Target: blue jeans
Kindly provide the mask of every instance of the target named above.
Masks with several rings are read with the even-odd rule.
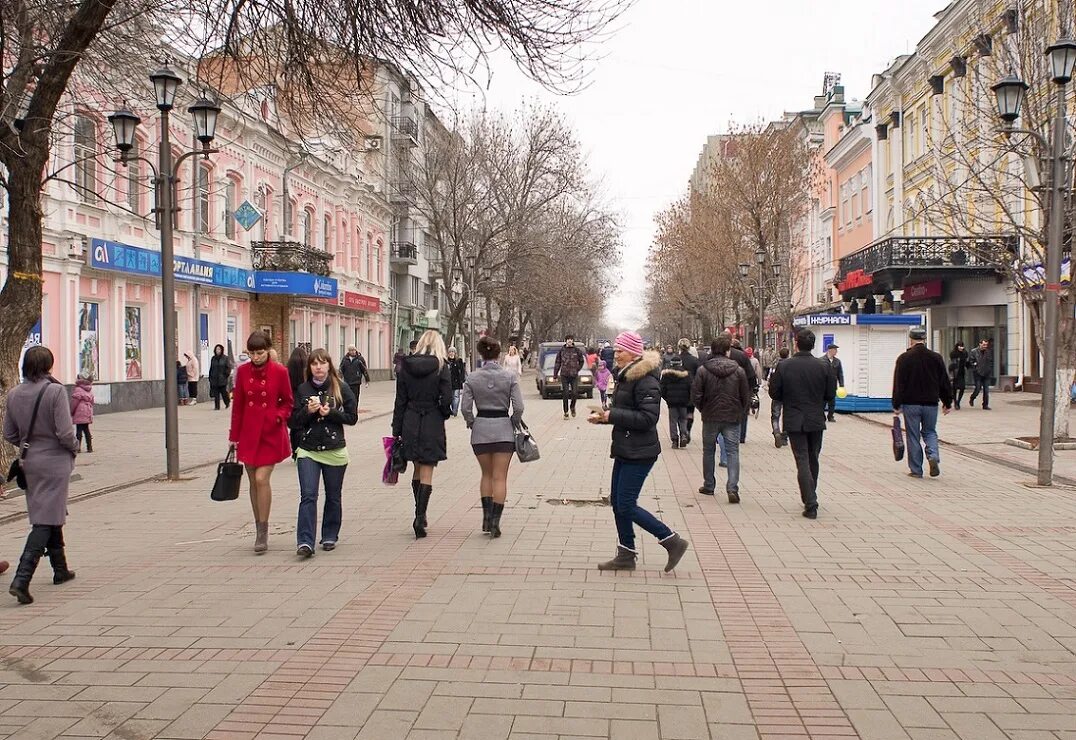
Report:
[[[615,459],[613,464],[610,493],[610,500],[613,511],[620,546],[635,552],[635,539],[633,525],[637,524],[643,529],[660,540],[667,538],[673,534],[666,525],[644,509],[638,506],[638,499],[645,481],[655,462],[632,462]]]
[[[715,455],[715,446],[720,446],[720,462],[728,466],[728,478],[725,492],[738,492],[740,428],[740,423],[722,424],[714,422],[703,422],[703,463],[704,487],[711,491],[716,490]]]
[[[306,457],[297,458],[297,467],[300,489],[300,499],[297,524],[297,545],[307,545],[313,548],[317,522],[317,502],[319,494],[319,482],[323,478],[325,486],[325,499],[322,523],[321,543],[337,543],[342,520],[342,507],[341,498],[343,481],[347,466],[336,466],[324,465]]]
[[[904,404],[902,409],[906,431],[908,462],[912,474],[923,475],[923,463],[924,459],[923,450],[925,445],[927,457],[940,460],[937,430],[938,410],[937,404],[933,406],[913,405]]]
[[[458,413],[461,400],[462,389],[457,389],[453,391],[453,395],[451,405],[451,415],[455,417]]]

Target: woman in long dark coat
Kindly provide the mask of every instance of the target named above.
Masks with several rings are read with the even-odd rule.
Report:
[[[396,397],[392,422],[392,435],[402,441],[404,458],[415,464],[412,483],[415,505],[413,528],[417,539],[425,537],[427,522],[426,512],[432,491],[432,478],[435,465],[447,458],[445,422],[451,415],[453,393],[450,371],[446,361],[446,348],[439,332],[429,329],[420,338],[413,353],[402,360],[397,379]]]
[[[66,521],[69,481],[74,466],[77,444],[66,391],[51,375],[54,359],[52,352],[44,346],[27,349],[22,366],[24,381],[10,391],[7,397],[7,412],[4,422],[4,439],[17,447],[28,444],[22,463],[27,483],[26,500],[31,530],[9,591],[22,604],[33,603],[29,585],[42,555],[47,553],[54,572],[53,582],[58,585],[74,578],[75,572],[68,570],[62,529]],[[40,404],[31,434],[30,429],[34,406],[40,396]]]
[[[214,409],[219,411],[222,400],[226,409],[230,406],[230,395],[228,391],[228,385],[232,369],[232,362],[225,353],[223,345],[217,344],[214,348],[210,363],[208,375],[210,394],[214,401]]]

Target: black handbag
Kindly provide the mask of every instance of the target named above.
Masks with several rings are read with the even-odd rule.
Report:
[[[514,440],[516,453],[520,462],[524,463],[539,460],[540,454],[538,446],[525,423],[521,420],[515,431],[515,436]]]
[[[235,460],[236,450],[235,445],[231,445],[224,461],[218,464],[217,476],[211,494],[211,499],[215,501],[226,501],[238,499],[243,472],[243,465]]]
[[[398,437],[394,440],[391,452],[390,467],[391,471],[400,474],[406,471],[408,462],[404,457],[402,440]]]
[[[14,480],[19,488],[23,490],[27,490],[27,483],[24,470],[22,466],[22,462],[30,446],[29,441],[32,435],[38,414],[39,408],[45,391],[49,384],[45,384],[39,392],[36,399],[33,409],[29,427],[27,434],[20,446],[20,454],[11,464],[7,476],[7,482]]]

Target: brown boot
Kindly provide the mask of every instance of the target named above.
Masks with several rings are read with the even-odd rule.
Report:
[[[636,560],[637,554],[633,551],[618,545],[616,556],[612,560],[601,563],[597,566],[600,571],[611,570],[634,570],[636,566]]]
[[[267,551],[268,547],[268,522],[263,522],[261,523],[256,523],[256,538],[254,546],[254,553],[261,554]]]
[[[673,570],[689,548],[689,542],[675,533],[659,542],[668,551],[668,558],[667,563],[664,569],[666,573]],[[732,495],[730,493],[730,501]]]

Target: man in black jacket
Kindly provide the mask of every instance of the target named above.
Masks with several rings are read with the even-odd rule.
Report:
[[[462,359],[458,357],[456,347],[449,347],[447,351],[447,365],[450,369],[452,390],[453,393],[451,407],[451,415],[454,417],[458,414],[462,390],[467,376],[466,365]]]
[[[700,364],[699,358],[691,353],[691,342],[686,338],[681,338],[678,343],[679,356],[682,362],[683,369],[689,373],[689,378],[692,384]],[[692,430],[694,421],[695,409],[693,405],[687,406],[687,419],[688,441],[683,444],[685,445],[690,442],[690,434]]]
[[[819,472],[819,458],[826,422],[825,408],[827,402],[836,397],[836,378],[828,364],[811,354],[816,342],[814,333],[804,328],[796,336],[797,353],[781,363],[779,370],[770,380],[769,393],[772,399],[783,404],[783,430],[788,436],[797,467],[797,477],[804,509],[803,516],[812,519],[817,517],[817,487]]]
[[[742,420],[749,407],[751,398],[747,377],[742,368],[728,357],[730,344],[728,336],[720,336],[712,342],[710,357],[697,373],[692,387],[691,400],[699,410],[703,421],[703,483],[698,492],[705,495],[714,495],[716,481],[714,464],[715,450],[720,439],[722,466],[728,469],[726,492],[730,503],[739,503],[739,441]]]
[[[923,478],[923,448],[925,445],[931,478],[940,475],[940,457],[937,431],[938,409],[939,400],[943,405],[945,415],[949,414],[953,398],[951,384],[945,362],[941,355],[925,347],[926,330],[917,326],[910,331],[911,347],[899,356],[895,365],[892,398],[894,416],[903,413],[907,440],[907,457],[910,470],[909,476]]]
[[[351,345],[347,348],[347,352],[340,364],[340,372],[344,381],[352,391],[357,401],[360,394],[361,383],[365,380],[368,385],[370,378],[366,362],[355,346]]]
[[[731,348],[728,356],[738,364],[745,372],[752,395],[757,395],[760,385],[757,373],[755,371],[747,354],[743,351],[741,343],[738,339],[733,338],[731,341]],[[746,443],[746,439],[748,420],[750,413],[750,406],[745,413],[741,425],[741,431],[740,444]]]
[[[560,378],[561,382],[564,419],[569,419],[569,410],[572,417],[576,416],[576,404],[578,388],[578,377],[581,371],[586,365],[586,358],[581,349],[575,345],[573,335],[567,335],[563,345],[556,355],[553,373],[554,379]]]
[[[845,383],[842,361],[837,356],[839,346],[834,343],[827,348],[823,359],[829,364],[837,382],[837,387],[843,387]],[[835,412],[835,398],[827,403],[827,419],[830,423],[836,421]]]

